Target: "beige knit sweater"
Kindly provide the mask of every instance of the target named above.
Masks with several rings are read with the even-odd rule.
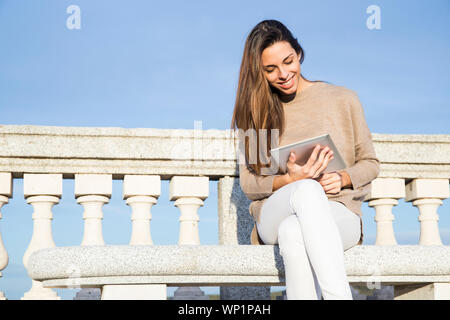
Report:
[[[349,209],[360,217],[362,231],[362,217],[361,206],[364,198],[370,191],[371,186],[370,182],[378,176],[380,164],[373,147],[371,134],[366,123],[363,108],[357,94],[353,91],[344,87],[323,82],[317,82],[299,92],[294,99],[283,104],[285,115],[285,132],[280,136],[278,146],[282,146],[327,133],[331,136],[336,146],[347,165],[346,171],[351,179],[352,187],[343,189],[337,194],[326,194],[329,200],[341,202]],[[262,205],[272,193],[274,175],[257,175],[249,170],[244,164],[239,164],[240,186],[246,196],[252,201],[249,210],[255,222],[251,240],[251,244],[263,244],[257,235],[256,224],[259,218]],[[361,238],[359,244],[362,244],[363,232],[361,232]],[[279,175],[286,174],[280,170]]]

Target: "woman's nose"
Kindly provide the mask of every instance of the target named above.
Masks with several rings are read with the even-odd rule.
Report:
[[[287,70],[281,69],[280,68],[279,79],[283,81],[286,80],[289,74],[289,72]]]

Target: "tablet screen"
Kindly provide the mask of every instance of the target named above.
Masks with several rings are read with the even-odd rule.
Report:
[[[296,156],[296,163],[301,166],[305,165],[310,157],[313,150],[316,145],[327,146],[334,152],[334,158],[329,162],[327,167],[324,171],[324,173],[345,169],[346,165],[344,161],[329,134],[328,133],[323,135],[300,141],[287,145],[272,149],[271,150],[271,160],[276,162],[283,173],[287,173],[287,168],[286,164],[288,160],[291,150]]]

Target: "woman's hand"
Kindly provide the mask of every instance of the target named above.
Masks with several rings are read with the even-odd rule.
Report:
[[[322,175],[315,179],[317,181],[321,184],[325,192],[326,193],[335,194],[339,193],[343,186],[342,176],[336,172],[329,172],[331,173],[326,173]]]
[[[291,152],[287,164],[287,171],[288,179],[292,182],[297,180],[310,178],[313,179],[318,178],[321,174],[326,168],[328,164],[333,158],[333,151],[326,146],[322,148],[320,145],[316,145],[310,157],[305,165],[301,166],[295,163],[296,159],[295,154]]]

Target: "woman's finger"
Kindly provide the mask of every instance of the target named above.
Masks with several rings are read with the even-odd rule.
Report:
[[[320,150],[321,145],[316,145],[311,154],[310,157],[306,163],[305,166],[308,172],[311,167],[312,167],[315,162],[317,158],[317,155]]]
[[[321,166],[318,170],[320,173],[324,171],[327,167],[329,163],[334,157],[333,155],[333,151],[329,151],[331,152],[328,152]]]
[[[331,149],[328,149],[326,148],[322,150],[318,160],[316,162],[311,169],[311,173],[312,171],[314,174],[314,176],[319,174],[327,167],[329,160]]]

